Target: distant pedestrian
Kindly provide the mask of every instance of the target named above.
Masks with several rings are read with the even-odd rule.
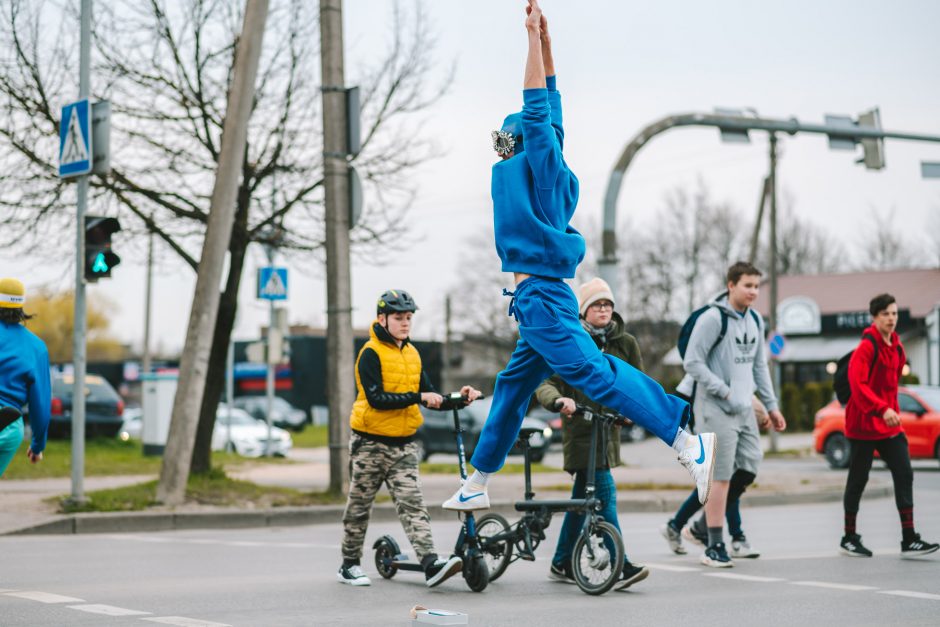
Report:
[[[24,420],[19,414],[20,409],[28,405],[32,440],[26,454],[32,463],[40,462],[45,447],[51,408],[51,381],[48,352],[45,343],[22,324],[32,317],[24,313],[25,288],[22,282],[13,278],[1,278],[0,283],[0,408],[0,475],[1,477],[24,439]]]
[[[869,310],[874,322],[862,333],[862,339],[849,360],[848,377],[851,393],[845,411],[845,434],[851,444],[849,469],[844,496],[844,535],[840,543],[842,552],[848,556],[871,557],[873,553],[863,545],[856,528],[860,499],[867,483],[875,450],[890,469],[902,530],[901,557],[925,555],[937,551],[940,545],[924,541],[915,531],[913,513],[913,473],[910,460],[908,443],[899,415],[898,387],[903,367],[906,363],[906,353],[897,333],[898,309],[895,298],[889,294],[880,294],[871,299]]]

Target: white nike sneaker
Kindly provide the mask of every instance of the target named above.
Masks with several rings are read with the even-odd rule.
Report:
[[[678,460],[690,473],[696,484],[699,500],[702,505],[706,503],[710,492],[718,444],[717,437],[714,433],[703,433],[689,438],[689,445],[678,455]]]
[[[468,482],[463,484],[453,496],[442,504],[442,509],[461,511],[467,511],[484,509],[488,509],[490,505],[488,494],[485,486],[475,485]]]

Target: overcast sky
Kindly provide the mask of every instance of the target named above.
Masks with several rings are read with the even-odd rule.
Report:
[[[565,111],[567,161],[582,183],[577,223],[599,225],[608,174],[626,142],[645,125],[669,113],[751,107],[766,117],[822,122],[825,113],[853,115],[878,105],[885,129],[940,134],[940,36],[940,1],[906,0],[898,3],[852,0],[766,2],[718,0],[649,2],[545,0],[542,4],[553,34],[558,80]],[[458,67],[449,94],[429,113],[423,128],[447,150],[445,156],[414,173],[420,191],[409,219],[420,240],[405,251],[367,263],[355,261],[352,276],[354,324],[363,328],[371,320],[377,295],[390,286],[410,290],[421,307],[415,337],[441,337],[443,296],[474,268],[457,267],[458,254],[468,234],[485,228],[492,218],[488,179],[493,158],[489,135],[507,113],[520,109],[525,47],[523,0],[430,1],[426,4],[437,38],[442,69],[452,59]],[[887,141],[887,169],[875,173],[855,164],[853,153],[830,151],[824,136],[781,137],[778,185],[794,197],[795,210],[848,244],[861,236],[871,211],[893,211],[912,241],[925,244],[929,215],[940,212],[940,180],[920,179],[920,160],[940,161],[940,144]],[[715,129],[677,129],[656,138],[639,153],[624,182],[617,209],[638,230],[654,221],[665,193],[675,186],[694,186],[701,177],[716,198],[752,214],[767,167],[767,134],[753,133],[751,145],[722,145]],[[167,253],[155,279],[155,346],[182,347],[195,278]],[[389,0],[345,0],[346,82],[355,84],[364,60],[375,60],[386,44]],[[123,340],[139,346],[143,335],[144,260],[125,259],[112,278],[89,288],[89,294],[103,294],[119,305],[112,330]],[[325,325],[326,296],[322,270],[314,260],[291,267],[290,322]],[[267,306],[254,299],[254,273],[264,259],[260,249],[248,253],[236,336],[254,338],[267,316]],[[28,257],[4,258],[5,274],[67,290],[73,280],[71,270]],[[490,294],[471,294],[472,299],[500,297],[496,285]]]

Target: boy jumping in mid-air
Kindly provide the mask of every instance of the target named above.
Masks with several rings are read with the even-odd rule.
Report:
[[[546,20],[536,0],[529,0],[526,21],[528,44],[522,111],[506,118],[501,131],[493,133],[494,148],[502,160],[493,166],[492,183],[496,245],[505,272],[514,272],[516,287],[509,310],[519,323],[520,338],[506,368],[498,375],[491,409],[471,460],[476,471],[442,507],[455,510],[485,509],[489,506],[486,484],[490,474],[499,470],[517,437],[530,398],[539,384],[553,373],[601,405],[612,408],[653,433],[679,452],[679,460],[691,473],[703,504],[708,498],[717,441],[711,432],[693,436],[684,430],[690,411],[687,402],[665,393],[660,385],[622,360],[603,353],[580,324],[578,301],[563,279],[573,277],[586,249],[583,238],[569,223],[577,206],[579,183],[561,155],[564,136],[560,96],[557,90],[551,44]]]

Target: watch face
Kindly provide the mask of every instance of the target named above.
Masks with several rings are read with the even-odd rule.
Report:
[[[515,145],[515,139],[513,135],[504,131],[492,131],[491,135],[494,150],[501,156],[507,155],[513,152]]]

